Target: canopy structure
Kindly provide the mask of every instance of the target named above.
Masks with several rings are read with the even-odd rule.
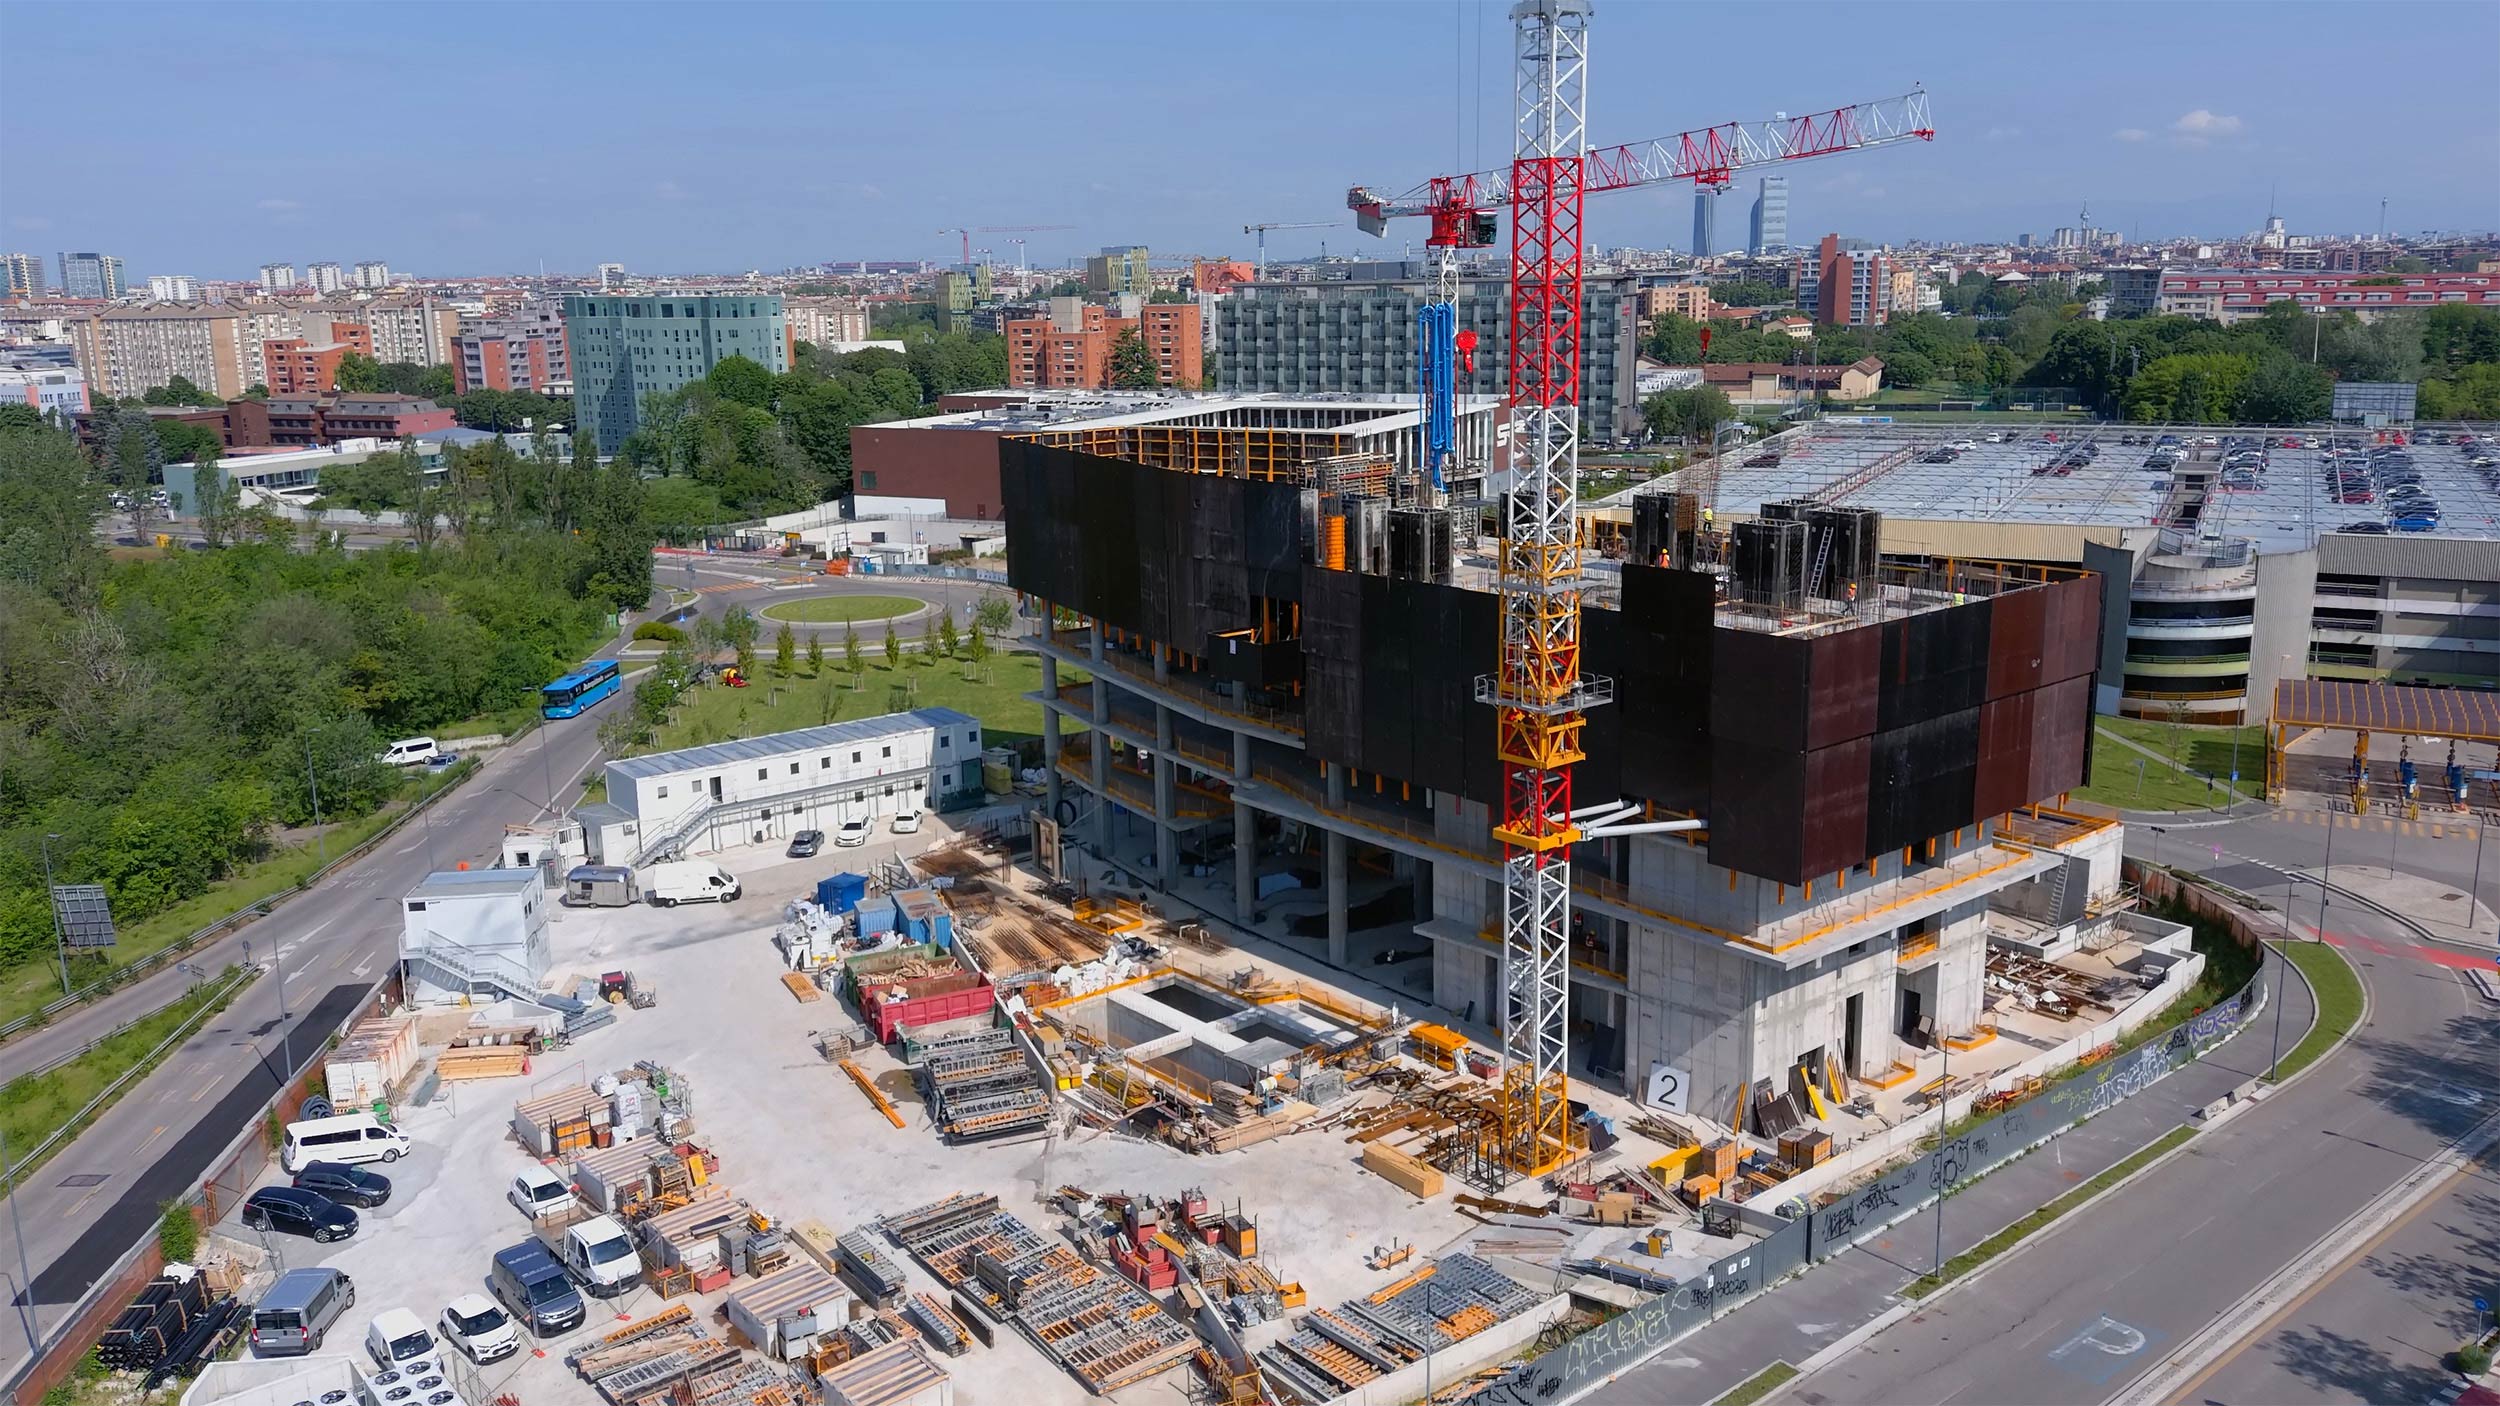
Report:
[[[2328,728],[2356,733],[2356,757],[2366,757],[2369,734],[2376,732],[2467,742],[2500,743],[2500,693],[2340,680],[2302,679],[2281,681],[2276,685],[2267,737],[2267,795],[2279,802],[2284,785],[2283,748],[2294,728]]]

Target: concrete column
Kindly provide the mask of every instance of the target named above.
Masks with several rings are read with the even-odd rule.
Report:
[[[1232,736],[1233,778],[1238,781],[1246,781],[1252,778],[1251,740],[1248,734],[1236,731]]]
[[[1347,838],[1340,832],[1333,829],[1325,831],[1324,864],[1328,921],[1327,959],[1332,965],[1342,968],[1348,965],[1347,878]]]
[[[1236,800],[1233,807],[1234,853],[1235,920],[1246,927],[1254,920],[1256,894],[1256,834],[1255,815],[1248,803]]]
[[[1109,684],[1101,675],[1099,669],[1092,683],[1094,725],[1091,731],[1091,778],[1097,801],[1094,830],[1098,853],[1107,856],[1112,852],[1112,800],[1109,794],[1109,751],[1110,739],[1105,726],[1110,718]],[[1092,655],[1099,667],[1102,657],[1102,647],[1098,622]]]
[[[1062,739],[1059,712],[1054,702],[1045,702],[1042,716],[1043,761],[1046,811],[1052,819],[1057,820],[1062,799],[1062,781],[1057,768]],[[1042,691],[1046,697],[1055,695],[1058,683],[1057,660],[1044,653],[1040,658]]]
[[[1174,741],[1171,712],[1159,702],[1156,706],[1156,753],[1154,765],[1155,848],[1158,879],[1162,887],[1169,890],[1178,879],[1177,840],[1174,832],[1176,776],[1172,752]]]
[[[1159,645],[1155,649],[1153,659],[1153,670],[1155,679],[1160,683],[1168,680],[1170,671],[1169,649]]]

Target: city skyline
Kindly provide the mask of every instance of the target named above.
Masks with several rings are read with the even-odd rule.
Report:
[[[1250,12],[1073,4],[855,9],[714,8],[720,22],[646,54],[620,48],[579,63],[577,10],[502,9],[492,45],[422,7],[237,7],[265,23],[202,26],[198,8],[22,6],[13,36],[23,72],[77,75],[139,31],[180,36],[187,52],[222,72],[266,63],[310,84],[363,82],[362,54],[378,32],[435,93],[424,112],[497,111],[514,144],[481,146],[468,123],[418,118],[348,123],[309,147],[237,146],[171,115],[175,95],[146,92],[84,116],[63,103],[21,102],[0,118],[10,150],[74,146],[94,157],[0,185],[0,247],[114,251],[133,273],[249,280],[262,263],[380,258],[422,277],[589,270],[604,260],[671,273],[789,268],[841,258],[955,258],[954,224],[1069,224],[1023,246],[1031,263],[1060,266],[1110,243],[1145,243],[1165,258],[1250,252],[1250,221],[1346,219],[1340,228],[1275,232],[1271,259],[1328,252],[1396,256],[1421,228],[1360,238],[1341,204],[1348,183],[1403,189],[1436,174],[1501,165],[1508,153],[1506,5],[1465,0],[1449,5],[1274,6]],[[2395,233],[2500,224],[2500,141],[2452,83],[2387,85],[2364,126],[2277,75],[2211,62],[2246,35],[2248,12],[2228,5],[2163,9],[2159,46],[2139,29],[2025,8],[1989,12],[1983,33],[1962,7],[1912,5],[1868,29],[1861,10],[1809,5],[1781,9],[1779,64],[1708,62],[1768,38],[1756,12],[1670,9],[1611,0],[1596,7],[1589,134],[1603,143],[1928,88],[1940,135],[1934,144],[1791,171],[1791,238],[2005,242],[2076,223],[2079,208],[2128,238],[2232,237],[2280,213],[2295,232],[2368,233],[2384,196]],[[1594,244],[1686,248],[1692,196],[1674,187],[1612,195],[1589,214]],[[1141,46],[1196,56],[1164,77],[1112,56],[1075,64],[1038,63],[1063,35],[1152,16],[1125,29]],[[2492,10],[2380,4],[2372,23],[2430,22],[2469,49],[2500,36]],[[2103,81],[2045,86],[2026,55]],[[390,197],[322,195],[369,188],[374,166],[394,171]],[[2294,6],[2327,25],[2352,19],[2354,6]],[[608,102],[613,92],[681,93],[700,101]],[[993,259],[1012,263],[1017,246],[993,236]]]

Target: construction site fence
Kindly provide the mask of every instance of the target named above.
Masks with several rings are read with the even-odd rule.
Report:
[[[198,1185],[176,1200],[193,1209],[205,1231],[245,1196],[274,1158],[270,1127],[294,1120],[306,1099],[326,1089],[325,1057],[334,1037],[391,1006],[396,966],[378,977],[362,1001],[331,1030],[297,1029],[292,1047],[303,1066],[268,1100],[210,1163]],[[66,1314],[41,1325],[36,1352],[18,1359],[0,1382],[12,1406],[38,1406],[49,1389],[69,1381],[88,1350],[140,1289],[164,1267],[153,1219],[140,1238],[82,1293]]]
[[[2131,1052],[2077,1071],[2003,1113],[1958,1128],[1921,1155],[1816,1210],[1793,1198],[1769,1203],[1779,1228],[1728,1253],[1702,1273],[1508,1372],[1468,1400],[1474,1406],[1550,1406],[1626,1371],[1810,1266],[1838,1255],[2080,1122],[2117,1105],[2226,1039],[2261,1009],[2265,974],[2261,971],[2241,991]],[[1712,1202],[1704,1212],[1757,1228],[1769,1222],[1759,1199],[1747,1208]],[[1950,1117],[1951,1105],[1927,1122]]]

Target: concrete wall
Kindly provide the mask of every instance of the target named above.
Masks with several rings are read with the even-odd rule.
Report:
[[[2283,678],[2306,678],[2318,563],[2315,549],[2263,554],[2257,558],[2258,589],[2255,601],[2248,670],[2249,719],[2257,722],[2270,714],[2275,683]],[[2252,767],[2262,768],[2262,758],[2253,758]]]

